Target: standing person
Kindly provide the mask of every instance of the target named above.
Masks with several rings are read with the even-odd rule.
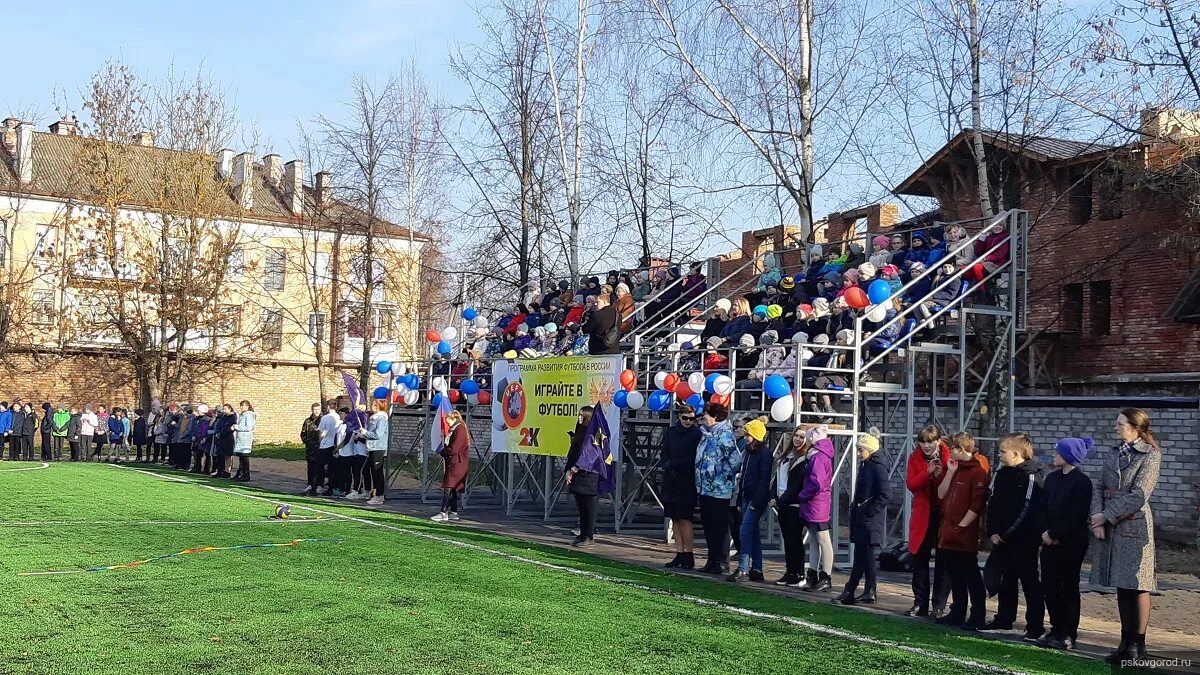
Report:
[[[351,500],[366,500],[368,496],[364,489],[364,481],[362,472],[366,462],[367,451],[364,437],[366,424],[366,414],[362,406],[357,406],[347,420],[348,444],[351,451],[348,462],[349,477],[350,481],[346,499]]]
[[[716,574],[728,573],[730,502],[736,487],[736,476],[741,463],[741,453],[736,443],[728,416],[728,410],[722,405],[709,402],[704,409],[702,435],[696,456],[696,485],[699,496],[699,506],[708,549],[706,565],[700,571]]]
[[[69,435],[72,417],[71,413],[67,411],[64,405],[59,403],[51,421],[52,458],[56,461],[61,461],[65,442]]]
[[[595,308],[586,320],[581,331],[589,336],[589,355],[597,355],[618,354],[620,346],[620,327],[616,308],[611,305],[609,297],[602,293],[596,297]]]
[[[148,445],[150,440],[149,431],[149,421],[143,408],[136,409],[131,432],[131,439],[136,452],[136,462],[139,463],[150,460],[150,449]],[[145,453],[145,459],[143,459],[143,453]]]
[[[815,592],[823,592],[832,589],[833,547],[831,533],[832,484],[834,447],[833,442],[828,436],[828,427],[821,425],[808,430],[806,436],[805,471],[803,483],[796,497],[800,517],[805,524],[809,539],[809,566],[800,589]]]
[[[82,414],[77,407],[72,406],[69,413],[70,417],[67,436],[70,450],[70,461],[75,462],[81,460],[82,426]]]
[[[941,501],[942,513],[937,554],[946,565],[955,601],[950,612],[936,620],[940,624],[959,625],[966,630],[977,631],[983,627],[986,613],[986,592],[978,565],[978,544],[981,523],[979,519],[987,503],[988,493],[988,472],[978,458],[973,437],[963,431],[954,435],[950,441],[950,460],[945,474],[938,487],[938,497]],[[968,618],[968,599],[971,613]]]
[[[96,412],[97,422],[92,440],[94,447],[92,454],[94,461],[100,461],[101,455],[107,444],[109,429],[108,421],[110,416],[105,405],[98,405]]]
[[[743,428],[748,439],[742,461],[740,487],[738,497],[742,512],[738,568],[726,579],[732,582],[763,581],[761,531],[760,522],[769,502],[772,465],[772,457],[766,445],[767,430],[764,416],[750,420]]]
[[[109,444],[105,457],[105,461],[119,460],[119,454],[124,445],[124,424],[122,420],[122,409],[119,407],[114,407],[108,419],[107,426],[107,431]]]
[[[322,416],[317,428],[320,434],[319,455],[317,462],[317,474],[314,489],[323,496],[332,496],[334,491],[334,467],[338,441],[337,436],[338,430],[342,423],[341,418],[334,403],[330,400],[326,405],[326,413]],[[318,492],[327,480],[328,484],[324,492]]]
[[[3,460],[4,446],[7,445],[11,437],[12,417],[12,413],[9,409],[7,401],[0,401],[0,460]]]
[[[176,415],[176,423],[172,437],[171,465],[178,470],[187,471],[190,465],[191,451],[195,431],[194,427],[195,419],[194,412],[190,405],[181,405]]]
[[[694,541],[694,528],[693,521],[697,504],[697,495],[695,479],[695,467],[696,451],[701,439],[701,433],[696,423],[696,411],[689,406],[681,405],[678,411],[678,421],[664,433],[661,457],[663,471],[660,492],[664,510],[664,517],[670,519],[674,533],[676,556],[663,567],[672,568],[693,569],[695,565],[693,549]]]
[[[194,428],[192,449],[191,450],[192,465],[189,471],[193,473],[209,473],[212,468],[206,469],[208,462],[208,454],[211,449],[209,446],[211,441],[210,430],[212,421],[209,415],[209,407],[205,404],[199,404],[196,409],[197,415],[193,424]]]
[[[890,482],[886,463],[877,455],[881,446],[877,430],[873,429],[859,438],[857,447],[860,463],[850,508],[850,542],[853,547],[853,564],[850,576],[841,594],[832,600],[844,605],[865,604],[875,604],[877,600],[876,573],[877,557],[885,537],[885,524],[886,508],[890,498]],[[855,597],[859,581],[865,577],[864,594]]]
[[[53,458],[52,437],[52,420],[54,409],[52,405],[48,402],[43,402],[41,405],[42,414],[39,420],[39,425],[41,440],[41,457],[43,461],[49,461]]]
[[[252,451],[253,439],[256,428],[256,414],[250,401],[243,399],[239,404],[240,413],[237,419],[234,453],[238,458],[238,471],[233,480],[250,481],[250,456]]]
[[[1158,481],[1161,459],[1161,450],[1150,427],[1151,422],[1146,412],[1136,408],[1125,408],[1118,416],[1114,430],[1119,444],[1105,456],[1097,487],[1092,494],[1089,523],[1097,543],[1094,553],[1090,579],[1093,584],[1117,588],[1117,600],[1122,629],[1120,645],[1105,659],[1111,664],[1130,658],[1131,651],[1139,660],[1146,658],[1145,640],[1151,609],[1151,592],[1156,590],[1153,516],[1149,501]]]
[[[384,504],[386,488],[385,466],[389,439],[390,425],[389,404],[386,399],[378,399],[374,405],[375,410],[368,422],[364,435],[368,453],[363,472],[368,491],[367,504],[375,506]],[[314,404],[314,414],[319,412],[319,407]]]
[[[583,406],[577,419],[576,429],[571,433],[571,441],[566,463],[564,478],[576,503],[580,531],[571,544],[576,547],[590,547],[594,542],[597,503],[599,494],[610,489],[609,476],[608,430],[603,411],[592,406]]]
[[[305,489],[299,494],[307,495],[316,493],[320,488],[318,480],[320,473],[319,466],[321,447],[321,432],[320,425],[322,417],[320,403],[313,403],[310,409],[310,415],[303,420],[300,431],[300,438],[305,448],[305,457],[307,468],[307,483]]]
[[[130,453],[132,434],[132,426],[133,422],[130,411],[126,408],[122,408],[122,412],[121,419],[123,427],[124,436],[121,448],[121,461],[129,462],[130,457]]]
[[[353,450],[350,444],[349,423],[351,411],[349,407],[344,406],[338,409],[339,423],[335,433],[334,456],[330,468],[331,475],[330,482],[332,497],[339,499],[346,497],[350,488],[349,470],[350,460],[353,454]]]
[[[39,419],[35,412],[31,403],[24,403],[22,408],[24,415],[21,437],[21,455],[23,460],[32,461],[34,457],[33,452],[33,445],[34,439],[38,434]]]
[[[987,533],[993,547],[988,560],[1001,570],[997,612],[984,630],[1011,630],[1017,614],[1017,583],[1021,585],[1026,603],[1024,640],[1037,641],[1044,632],[1044,601],[1038,569],[1038,555],[1041,542],[1042,484],[1041,471],[1034,459],[1033,441],[1024,432],[1004,435],[1000,440],[998,458],[1001,466],[994,476],[987,517]],[[998,556],[998,561],[992,561],[990,556]]]
[[[214,421],[214,458],[216,466],[212,475],[218,478],[228,479],[232,477],[229,472],[229,459],[234,453],[236,442],[236,432],[237,416],[231,404],[222,404],[220,413]]]
[[[148,430],[153,446],[153,457],[150,461],[154,463],[166,462],[167,456],[168,423],[170,411],[164,408],[160,401],[156,399],[152,403],[152,407],[148,424]]]
[[[949,461],[949,447],[942,439],[940,428],[929,424],[917,434],[915,451],[910,453],[906,469],[906,487],[912,495],[908,541],[908,549],[913,558],[912,585],[914,604],[907,612],[908,616],[923,617],[931,615],[930,561],[936,550],[942,515],[937,490]],[[934,562],[932,597],[932,616],[936,619],[943,615],[950,590],[943,557],[938,556]]]
[[[442,483],[443,499],[440,512],[431,517],[432,521],[439,522],[459,520],[458,512],[460,495],[466,486],[469,464],[470,434],[458,410],[453,410],[444,416],[449,426],[449,433],[444,440],[442,451],[445,467]]]
[[[92,404],[85,404],[84,409],[80,417],[79,442],[79,450],[80,460],[85,462],[90,461],[90,454],[92,450],[92,440],[93,436],[97,431],[98,423],[98,417],[92,408]]]
[[[1063,438],[1058,441],[1053,460],[1054,471],[1046,475],[1043,494],[1041,571],[1043,590],[1051,628],[1039,643],[1045,646],[1058,649],[1073,649],[1076,641],[1080,614],[1080,569],[1089,544],[1088,511],[1092,501],[1092,482],[1085,473],[1076,469],[1086,458],[1093,446],[1092,438]]]
[[[9,430],[7,438],[9,447],[9,459],[14,461],[23,459],[23,453],[24,443],[23,438],[26,416],[25,411],[20,399],[14,399],[11,407],[8,426]]]
[[[785,574],[774,583],[781,586],[800,587],[805,577],[803,533],[805,524],[800,515],[797,496],[803,486],[807,467],[806,454],[808,447],[805,430],[799,426],[793,432],[791,442],[777,453],[774,472],[775,497],[773,503],[776,508],[785,558]]]

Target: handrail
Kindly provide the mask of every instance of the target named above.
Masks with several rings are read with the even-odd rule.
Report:
[[[705,295],[720,287],[728,281],[735,278],[750,266],[754,265],[759,258],[773,252],[764,252],[750,258],[736,270],[714,284],[706,286],[705,293],[689,302],[676,307],[677,312],[670,315],[664,315],[655,322],[648,320],[644,322],[635,329],[634,334],[643,334],[652,333],[679,316],[679,312],[688,311]],[[656,345],[679,332],[678,328],[656,342]],[[698,318],[713,309],[715,305],[702,311]]]

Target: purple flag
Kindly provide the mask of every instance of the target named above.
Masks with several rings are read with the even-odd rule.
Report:
[[[359,429],[365,426],[365,422],[362,418],[366,415],[358,410],[358,405],[366,405],[365,397],[354,380],[349,373],[342,371],[342,375],[349,399],[350,403],[350,413],[348,417],[356,421]]]
[[[578,463],[579,468],[599,474],[599,490],[601,494],[609,493],[613,490],[612,471],[612,463],[613,459],[610,447],[611,435],[607,420],[601,405],[596,404],[585,434]]]

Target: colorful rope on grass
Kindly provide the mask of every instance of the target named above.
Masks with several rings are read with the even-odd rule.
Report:
[[[298,538],[288,542],[278,543],[247,544],[223,547],[204,546],[185,549],[181,551],[126,563],[104,566],[96,566],[83,569],[18,573],[18,576],[36,576],[70,574],[89,572],[99,572],[123,569],[131,569],[149,563],[192,554],[219,551],[243,550],[265,548],[295,547],[302,543],[324,542],[329,543],[341,543],[342,539],[314,538]]]

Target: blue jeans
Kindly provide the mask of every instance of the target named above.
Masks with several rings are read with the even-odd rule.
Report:
[[[762,547],[759,522],[763,512],[746,505],[743,510],[743,515],[740,530],[739,570],[746,571],[754,570],[761,572],[763,568]]]

